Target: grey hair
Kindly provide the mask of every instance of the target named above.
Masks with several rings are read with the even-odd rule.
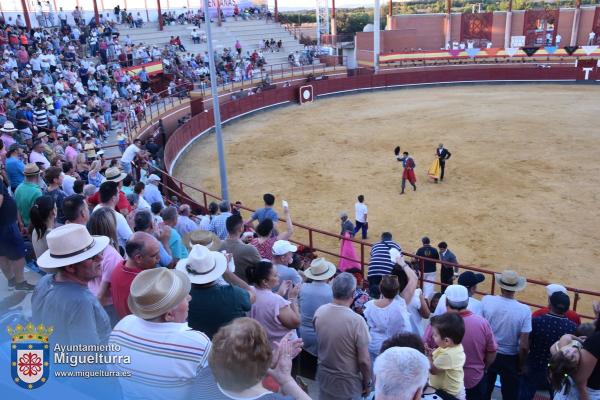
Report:
[[[95,194],[98,189],[95,185],[92,184],[88,184],[84,186],[83,190],[83,194],[85,197],[89,197]]]
[[[177,219],[177,215],[178,215],[177,211],[174,207],[170,206],[162,210],[160,214],[164,221],[171,221]]]
[[[340,300],[347,300],[353,298],[354,293],[357,284],[356,279],[352,274],[345,272],[339,275],[334,279],[332,284],[333,298]]]
[[[139,195],[135,193],[129,193],[126,197],[131,206],[133,206],[139,203]]]
[[[392,347],[383,352],[376,358],[373,369],[376,378],[375,383],[375,398],[383,400],[412,400],[426,384],[429,374],[429,362],[426,356],[417,350],[412,348],[404,347]]]
[[[222,212],[226,212],[230,211],[230,204],[228,201],[224,200],[219,203],[219,210]]]

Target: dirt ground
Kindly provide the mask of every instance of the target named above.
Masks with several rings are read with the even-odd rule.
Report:
[[[435,244],[444,239],[461,263],[477,265],[498,271],[511,267],[528,277],[594,290],[600,290],[600,276],[597,261],[600,257],[600,213],[598,205],[600,190],[600,164],[598,153],[600,142],[600,88],[595,86],[555,85],[494,85],[406,89],[319,99],[313,104],[302,106],[292,105],[239,120],[224,127],[224,132],[231,198],[251,207],[260,207],[263,193],[270,192],[289,203],[294,221],[332,232],[339,230],[338,212],[346,211],[352,216],[357,194],[364,194],[369,210],[369,241],[376,241],[382,231],[390,231],[405,250],[416,251],[424,234]],[[212,135],[201,140],[179,161],[174,175],[186,182],[220,193],[215,141]],[[398,145],[415,157],[418,191],[400,195],[401,164],[394,159],[393,150]],[[434,184],[427,179],[427,170],[439,142],[453,153],[446,165],[446,178],[442,184]],[[524,297],[531,300],[542,300],[545,292],[539,288],[529,288]],[[315,237],[320,246],[338,252],[338,242]],[[296,239],[307,240],[304,232],[298,232]]]

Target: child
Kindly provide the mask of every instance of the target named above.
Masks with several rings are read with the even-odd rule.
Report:
[[[466,357],[461,342],[465,332],[465,326],[462,317],[455,313],[446,313],[439,316],[433,317],[431,321],[431,325],[433,333],[433,338],[438,348],[432,352],[429,356],[431,364],[430,373],[430,385],[436,389],[444,391],[461,400],[465,400],[464,375],[463,368]]]
[[[561,400],[572,399],[574,400],[579,398],[572,376],[575,374],[579,365],[580,357],[580,353],[583,343],[579,337],[569,334],[565,334],[550,348],[551,355],[548,366],[548,375],[553,391],[557,393],[555,398]]]
[[[116,137],[121,153],[125,153],[124,152],[127,147],[127,136],[122,132],[124,131],[119,131],[118,135]]]

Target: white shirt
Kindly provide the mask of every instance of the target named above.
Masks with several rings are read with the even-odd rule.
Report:
[[[73,189],[74,183],[76,179],[75,177],[68,175],[65,174],[63,178],[62,188],[66,195],[69,196],[75,194]]]
[[[510,299],[500,296],[487,295],[482,298],[482,303],[483,317],[488,320],[498,344],[498,353],[506,355],[514,355],[518,354],[519,348],[519,339],[521,333],[530,333],[532,329],[532,321],[530,308],[514,299]]]
[[[480,316],[483,316],[481,301],[476,299],[472,297],[469,297],[469,301],[467,306],[467,310],[471,311],[471,312]],[[432,315],[433,316],[444,314],[447,310],[446,301],[446,297],[444,293],[440,298],[437,306],[435,310]]]
[[[365,216],[367,215],[368,211],[367,206],[363,203],[357,202],[355,205],[355,220],[359,222],[364,223],[366,222]]]
[[[135,145],[136,144],[130,144],[126,149],[123,154],[121,158],[121,162],[125,164],[128,164],[132,162],[137,154],[142,150]]]
[[[119,212],[113,211],[116,219],[117,225],[117,238],[120,246],[124,248],[127,241],[133,234],[131,229],[124,216]],[[94,211],[105,206],[99,203],[94,209]]]
[[[145,188],[143,197],[150,205],[155,202],[159,202],[160,203],[164,206],[164,202],[161,194],[157,186],[151,183],[148,183]]]
[[[139,196],[138,199],[137,211],[138,210],[150,210],[151,208],[149,203],[145,200],[143,196]]]

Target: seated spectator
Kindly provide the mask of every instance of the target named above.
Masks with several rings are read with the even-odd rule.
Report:
[[[136,210],[151,210],[151,208],[150,204],[146,201],[144,197],[143,197],[145,189],[145,184],[142,182],[137,182],[134,186],[132,194],[137,196],[137,205]]]
[[[155,203],[151,203],[151,211],[154,222],[155,225],[158,226],[162,224],[163,220],[160,214],[164,208],[164,207],[163,203],[157,202],[153,202]]]
[[[169,240],[171,233],[171,228],[168,226],[163,224],[159,226],[155,224],[151,213],[146,210],[140,210],[135,213],[133,224],[134,226],[133,230],[136,232],[145,232],[155,237],[159,242],[160,247],[159,254],[159,266],[166,267],[172,269],[176,264],[176,263],[170,253]]]
[[[240,237],[244,228],[244,224],[241,216],[237,215],[230,215],[226,221],[226,226],[228,233],[227,240],[223,241],[219,249],[221,251],[226,251],[232,255],[235,266],[235,273],[240,279],[245,280],[246,278],[246,271],[248,267],[257,263],[261,260],[261,258],[256,248],[251,245],[243,243]]]
[[[175,228],[179,233],[181,237],[185,237],[189,233],[198,229],[198,225],[191,217],[191,207],[187,204],[182,204],[179,208],[179,215],[177,224]]]
[[[33,323],[54,326],[53,342],[65,345],[74,344],[99,344],[106,343],[111,329],[109,318],[96,297],[88,289],[87,284],[99,275],[103,251],[109,243],[109,238],[102,236],[91,237],[85,226],[77,224],[68,224],[52,230],[47,236],[48,250],[36,259],[39,266],[50,273],[42,277],[36,286],[31,301]]]
[[[52,197],[48,195],[44,195],[36,199],[30,211],[30,215],[31,223],[29,227],[29,232],[36,257],[40,257],[48,248],[46,237],[47,235],[54,227],[57,211],[56,203]]]
[[[179,261],[176,268],[188,275],[192,284],[188,323],[191,328],[202,332],[212,339],[217,330],[236,318],[244,317],[251,308],[251,303],[254,299],[254,293],[248,285],[227,269],[227,259],[222,253],[208,250],[205,246],[193,245],[188,258]],[[219,285],[218,280],[222,277],[231,284],[228,285]]]
[[[317,337],[318,361],[317,380],[319,388],[319,399],[359,398],[368,394],[371,389],[371,362],[368,349],[369,339],[369,331],[364,319],[349,308],[352,303],[356,286],[356,279],[349,273],[345,272],[337,276],[332,282],[333,301],[318,308],[315,314],[313,321]]]
[[[303,281],[297,270],[288,266],[293,263],[293,255],[297,250],[297,246],[293,245],[288,241],[284,240],[278,240],[273,244],[272,251],[272,261],[277,270],[278,275],[281,283],[289,281],[294,285],[298,285]],[[275,290],[279,289],[277,285],[274,289]]]
[[[169,247],[171,256],[176,260],[187,258],[188,254],[187,248],[184,246],[182,237],[179,234],[175,228],[178,218],[177,210],[173,207],[168,207],[161,211],[161,217],[163,220],[164,225],[170,227]]]
[[[190,283],[186,275],[180,271],[157,268],[140,272],[131,283],[129,303],[133,315],[126,316],[117,324],[110,337],[109,343],[120,347],[120,351],[110,354],[130,356],[131,363],[114,364],[113,368],[118,371],[131,373],[130,377],[118,379],[125,398],[180,399],[193,398],[195,385],[210,377],[207,361],[211,348],[210,340],[203,333],[189,329],[187,323]]]
[[[265,219],[257,225],[256,230],[258,237],[254,239],[249,243],[256,247],[260,255],[263,259],[272,260],[272,247],[277,240],[289,241],[293,234],[294,229],[290,213],[288,207],[284,207],[284,213],[286,220],[286,231],[280,233],[275,236],[273,235],[274,223],[272,219],[268,218]]]
[[[557,284],[550,284],[546,286],[546,291],[548,298],[548,306],[538,309],[532,313],[532,318],[538,317],[548,313],[551,307],[550,301],[550,297],[556,292],[561,292],[569,295],[565,287],[561,285]],[[579,315],[575,311],[571,310],[567,310],[565,314],[568,319],[573,322],[578,326],[581,324],[581,319]]]
[[[125,244],[132,234],[133,233],[127,221],[123,215],[115,210],[115,207],[119,199],[118,184],[114,181],[107,180],[101,184],[99,191],[99,198],[100,202],[94,209],[94,211],[102,207],[106,207],[112,210],[117,222],[117,235],[119,246],[125,249]]]
[[[310,400],[309,396],[301,389],[291,376],[292,360],[299,351],[299,343],[284,336],[274,352],[271,347],[265,329],[258,322],[248,318],[239,318],[219,330],[213,339],[213,347],[209,357],[209,365],[218,384],[213,392],[206,397],[217,400],[237,399],[247,397],[246,393],[252,393],[252,398],[258,400],[283,400],[287,399]],[[275,379],[284,395],[271,392],[263,387],[262,381],[268,374]]]
[[[298,332],[303,341],[303,349],[300,355],[300,368],[302,368],[301,375],[314,380],[316,374],[317,360],[317,341],[315,329],[313,323],[314,314],[320,306],[330,303],[333,299],[333,295],[331,287],[329,283],[337,271],[334,264],[323,258],[317,258],[311,262],[310,267],[305,270],[306,282],[301,285],[298,297],[301,323]]]
[[[86,225],[89,219],[90,214],[88,206],[86,202],[85,197],[80,194],[76,194],[66,197],[63,203],[63,211],[66,220],[66,224],[77,224]]]
[[[63,212],[62,207],[64,200],[67,196],[62,189],[63,177],[63,173],[62,168],[58,167],[49,167],[45,172],[45,179],[48,186],[45,194],[51,196],[54,200],[57,208],[56,223],[61,225],[65,223],[65,218]]]
[[[131,314],[129,307],[128,298],[130,294],[130,287],[135,277],[142,271],[155,268],[159,260],[159,245],[157,240],[150,234],[143,232],[135,232],[127,242],[125,247],[127,258],[115,267],[111,275],[110,282],[110,290],[114,306],[119,319]]]
[[[225,201],[222,201],[218,204],[220,213],[211,220],[210,225],[210,231],[214,232],[221,240],[225,240],[228,235],[226,224],[227,219],[232,215],[229,202]]]
[[[164,201],[162,195],[159,190],[158,185],[160,183],[160,179],[156,174],[151,174],[147,179],[146,184],[147,184],[145,188],[144,195],[145,200],[150,204],[156,202],[160,203],[164,208],[165,206]]]
[[[425,356],[417,350],[409,347],[391,347],[381,353],[374,363],[374,373],[376,378],[375,385],[375,400],[403,400],[430,399],[438,399],[435,394],[431,396],[423,392],[427,385],[429,362]]]
[[[276,343],[291,332],[292,338],[296,338],[295,330],[300,324],[300,318],[297,301],[299,289],[299,285],[291,286],[289,282],[285,282],[280,285],[277,270],[270,262],[262,261],[250,266],[246,270],[247,280],[254,288],[256,299],[251,309],[250,316],[260,322],[267,331],[268,338],[272,348],[276,347]],[[280,286],[278,293],[274,293],[273,290],[275,286]],[[287,295],[288,301],[283,297]]]
[[[211,225],[212,221],[219,212],[219,206],[216,202],[211,202],[208,206],[208,211],[206,215],[202,216],[202,217],[199,224],[199,229],[209,231],[211,230]]]

